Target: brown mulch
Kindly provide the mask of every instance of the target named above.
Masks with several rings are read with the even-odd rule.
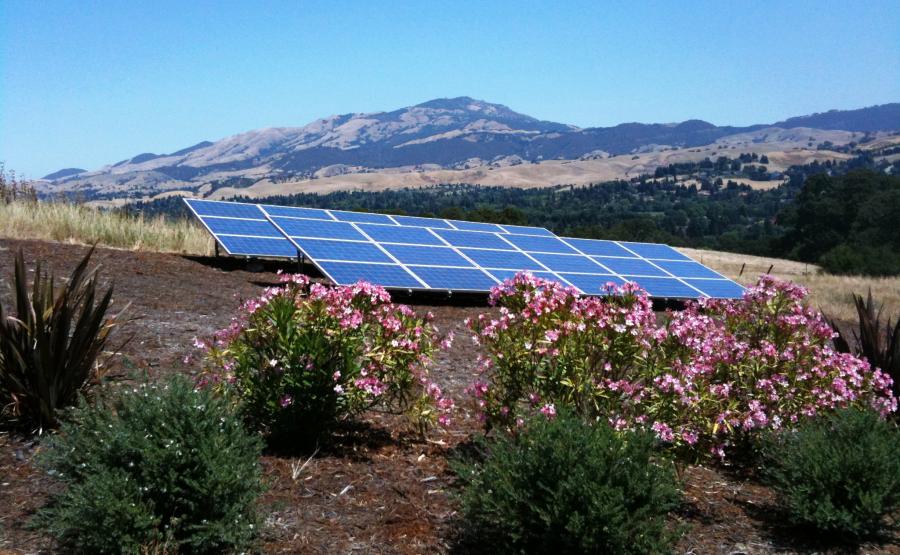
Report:
[[[427,442],[409,434],[403,418],[371,412],[356,426],[342,430],[334,443],[310,458],[308,454],[266,454],[262,461],[268,488],[261,501],[265,520],[262,551],[276,553],[454,553],[455,507],[449,492],[453,481],[446,459],[459,444],[466,442],[479,430],[475,420],[461,413],[449,431],[434,432]],[[131,339],[110,362],[111,379],[152,379],[170,372],[197,372],[197,362],[185,362],[194,337],[206,337],[228,323],[240,300],[258,294],[264,286],[277,283],[274,264],[249,270],[243,261],[196,258],[98,248],[95,257],[104,279],[115,283],[116,308],[126,307],[127,322],[117,336]],[[752,554],[830,552],[782,530],[772,492],[752,479],[724,469],[693,466],[684,470],[685,503],[672,522],[688,526],[676,552],[703,554]],[[53,552],[53,542],[39,531],[27,529],[28,520],[58,485],[31,464],[41,442],[16,436],[0,435],[0,554]],[[440,354],[432,370],[432,377],[459,400],[474,374],[477,351],[464,329],[463,320],[484,311],[484,307],[435,303],[433,299],[417,308],[433,311],[441,332],[456,331],[454,348]],[[8,302],[8,288],[14,251],[22,246],[28,261],[38,261],[61,277],[67,275],[87,249],[58,243],[0,240],[0,299]],[[865,546],[860,553],[900,553],[898,545]]]

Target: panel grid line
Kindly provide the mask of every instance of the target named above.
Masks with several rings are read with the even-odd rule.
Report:
[[[637,257],[647,262],[651,265],[685,285],[691,289],[698,292],[702,298],[705,297],[709,297],[705,293],[682,279],[672,274],[663,268],[654,263],[653,260],[645,258],[640,255],[636,252],[622,244],[622,242],[616,241],[615,243],[629,252],[633,253]]]

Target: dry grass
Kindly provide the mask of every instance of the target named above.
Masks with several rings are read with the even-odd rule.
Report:
[[[766,273],[771,266],[771,275],[803,285],[810,290],[810,303],[821,310],[830,317],[851,321],[857,318],[856,310],[851,299],[851,293],[866,295],[870,289],[877,302],[884,303],[885,314],[896,318],[900,313],[900,277],[881,278],[858,276],[844,276],[822,273],[817,266],[793,261],[722,252],[681,248],[680,251],[744,285],[754,283],[760,274]],[[746,265],[741,275],[741,267]]]
[[[204,255],[212,253],[213,243],[208,233],[193,222],[184,221],[172,222],[159,217],[127,216],[121,213],[102,211],[82,205],[64,203],[32,202],[23,201],[7,204],[0,203],[0,237],[18,239],[43,239],[78,244],[95,244],[108,247],[139,251],[167,252]]]

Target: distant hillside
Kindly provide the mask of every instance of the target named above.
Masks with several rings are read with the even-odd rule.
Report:
[[[44,180],[56,180],[60,179],[74,175],[86,172],[87,170],[82,169],[78,168],[65,168],[52,173],[47,175],[42,178]]]
[[[601,159],[611,156],[699,147],[737,137],[746,142],[760,143],[784,134],[785,129],[803,128],[800,133],[788,133],[793,141],[810,147],[821,139],[837,144],[828,130],[845,131],[836,141],[847,143],[857,137],[853,133],[900,130],[900,103],[793,118],[777,124],[742,127],[717,126],[699,119],[670,124],[626,123],[607,128],[586,128],[540,120],[502,106],[466,97],[449,99],[439,99],[389,112],[344,114],[317,120],[305,126],[258,129],[213,142],[205,141],[170,154],[144,153],[94,171],[70,169],[50,174],[41,188],[43,192],[77,192],[89,198],[110,198],[156,194],[176,190],[199,194],[223,187],[244,188],[263,180],[273,183],[373,172],[397,167],[408,171],[460,170],[533,164],[551,160]],[[558,183],[552,171],[543,176],[542,184]]]

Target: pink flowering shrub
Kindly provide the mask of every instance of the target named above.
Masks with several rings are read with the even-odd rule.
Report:
[[[217,332],[212,345],[208,346],[207,371],[201,379],[235,398],[249,422],[277,440],[310,440],[318,437],[337,421],[377,405],[387,410],[407,412],[422,431],[435,420],[447,424],[453,401],[428,379],[427,365],[438,345],[437,331],[430,323],[430,315],[422,317],[406,306],[392,304],[389,295],[383,288],[361,282],[352,286],[334,287],[311,283],[304,275],[285,275],[283,287],[267,289],[261,297],[246,302],[228,328]]]
[[[579,297],[574,291],[523,273],[493,290],[490,301],[500,306],[499,318],[483,315],[469,323],[476,340],[487,350],[481,364],[483,377],[469,387],[478,409],[488,426],[500,425],[513,430],[525,416],[537,412],[551,418],[558,406],[568,406],[586,418],[605,419],[616,428],[647,427],[672,448],[693,457],[711,454],[723,458],[727,449],[755,436],[758,431],[791,426],[803,417],[848,406],[869,406],[884,415],[896,410],[897,400],[891,394],[891,379],[861,358],[835,352],[831,346],[832,330],[820,314],[804,306],[805,289],[765,276],[738,301],[706,300],[689,304],[684,311],[669,314],[666,324],[658,324],[647,296],[633,285],[610,286],[608,298]]]

